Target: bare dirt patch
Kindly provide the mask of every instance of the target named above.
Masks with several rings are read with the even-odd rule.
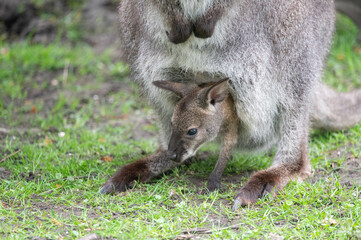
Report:
[[[3,0],[0,4],[0,33],[4,33],[9,40],[25,40],[29,39],[33,42],[46,44],[56,40],[61,32],[60,38],[65,41],[74,41],[74,34],[79,35],[76,40],[82,40],[90,44],[100,53],[110,46],[118,45],[117,16],[117,6],[119,1],[115,0],[81,0],[74,4],[73,1],[67,1],[48,0],[41,2],[37,1],[19,0]],[[114,48],[114,56],[120,57],[118,48]]]
[[[11,174],[11,172],[6,170],[7,169],[5,169],[1,167],[0,168],[0,181],[3,180],[8,180],[10,178]]]
[[[64,218],[68,218],[73,215],[76,216],[81,216],[84,212],[83,206],[84,207],[86,206],[79,205],[79,207],[70,206],[66,206],[58,203],[54,204],[48,201],[44,198],[43,197],[38,195],[33,195],[30,201],[31,209],[34,211],[41,211],[46,212],[50,210],[58,214]],[[96,218],[100,217],[99,213],[97,213],[94,209],[89,207],[87,211],[87,216],[90,218]]]
[[[339,172],[340,176],[340,182],[341,184],[350,186],[355,185],[361,185],[361,158],[357,158],[351,154],[349,153],[347,158],[343,163]]]
[[[346,186],[361,185],[361,158],[356,156],[351,152],[347,150],[347,147],[346,147],[332,151],[327,154],[328,157],[331,161],[329,168],[330,172],[328,172],[322,169],[316,169],[315,174],[309,181],[314,182],[319,180],[322,178],[327,178],[330,173],[331,172],[336,173],[339,177],[339,181],[341,184]],[[341,164],[339,164],[339,159],[343,160]]]

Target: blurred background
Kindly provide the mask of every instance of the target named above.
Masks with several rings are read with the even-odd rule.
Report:
[[[90,45],[97,51],[101,51],[116,43],[117,43],[117,6],[120,0],[78,0],[76,1],[68,0],[0,0],[0,33],[2,38],[8,41],[21,40],[29,40],[33,43],[37,43],[48,44],[55,41],[65,41],[75,43],[82,41]]]

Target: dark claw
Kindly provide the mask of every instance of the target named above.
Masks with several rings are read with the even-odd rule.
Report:
[[[115,192],[115,188],[114,184],[110,183],[107,183],[99,192],[101,194],[109,194]]]
[[[241,201],[241,200],[237,198],[236,198],[232,207],[231,211],[233,212],[238,209],[241,204],[242,206]]]

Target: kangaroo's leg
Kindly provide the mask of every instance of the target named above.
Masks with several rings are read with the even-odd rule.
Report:
[[[309,176],[311,172],[311,168],[308,156],[308,117],[306,118],[299,118],[298,121],[293,120],[293,122],[284,124],[286,125],[277,149],[272,166],[264,170],[258,172],[253,175],[237,195],[232,210],[235,210],[239,205],[244,206],[254,203],[259,199],[270,193],[274,195],[279,191],[292,179],[303,180]]]

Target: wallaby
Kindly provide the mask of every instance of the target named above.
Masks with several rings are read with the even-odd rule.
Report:
[[[356,124],[361,118],[361,90],[348,93],[338,93],[321,83],[323,65],[330,46],[334,28],[335,11],[333,1],[328,0],[150,0],[145,2],[140,0],[122,0],[119,7],[120,19],[120,35],[125,56],[132,69],[132,78],[137,81],[159,117],[160,139],[160,147],[158,151],[135,162],[123,166],[109,179],[100,192],[109,193],[116,191],[124,191],[133,185],[135,179],[145,183],[155,176],[183,163],[185,159],[194,155],[197,149],[195,145],[192,152],[185,148],[189,147],[185,142],[183,152],[172,152],[174,141],[170,141],[171,137],[171,120],[178,98],[168,91],[154,86],[153,82],[163,80],[181,83],[179,93],[194,88],[194,84],[200,85],[228,78],[228,90],[234,102],[234,111],[238,118],[237,149],[246,152],[253,152],[268,149],[273,146],[277,148],[272,166],[254,174],[236,196],[234,206],[251,204],[271,191],[277,192],[293,178],[303,179],[310,175],[311,168],[308,156],[308,140],[310,127],[330,129],[342,129]],[[208,185],[212,190],[219,186],[218,177],[214,177]],[[220,176],[223,166],[217,166],[215,171],[220,171],[211,175]],[[187,108],[187,104],[178,106]],[[223,150],[228,154],[232,150]],[[223,141],[237,141],[231,139]]]

